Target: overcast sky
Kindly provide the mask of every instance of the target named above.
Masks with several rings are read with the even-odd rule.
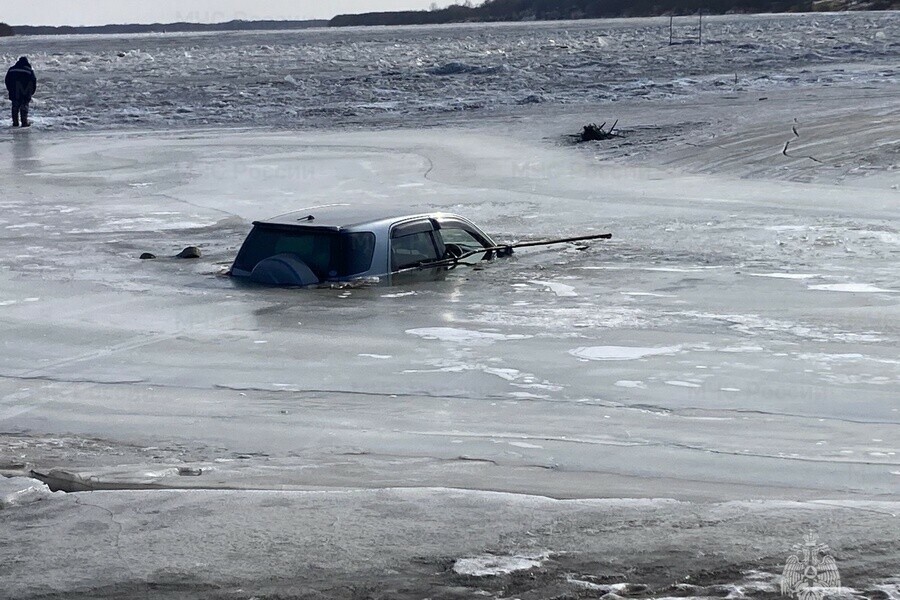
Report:
[[[428,8],[434,0],[29,0],[0,0],[0,21],[15,25],[89,25],[114,23],[191,22],[221,22],[233,20],[329,18],[337,14],[385,10],[420,9]],[[442,6],[452,3],[445,0],[438,0],[437,4]]]

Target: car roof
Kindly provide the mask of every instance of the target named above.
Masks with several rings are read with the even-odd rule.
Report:
[[[410,213],[402,208],[386,208],[382,206],[356,206],[348,204],[331,204],[310,207],[255,222],[253,224],[326,229],[337,231],[367,228],[376,228],[386,226],[398,221],[416,218],[453,218],[465,220],[457,215],[439,212],[421,213]]]

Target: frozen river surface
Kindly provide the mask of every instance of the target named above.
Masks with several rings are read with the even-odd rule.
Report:
[[[54,128],[232,126],[332,127],[338,124],[386,125],[431,122],[536,105],[585,105],[632,100],[689,98],[699,93],[766,92],[771,89],[846,86],[876,94],[900,76],[900,19],[897,12],[875,13],[706,17],[700,46],[697,19],[677,18],[670,46],[669,18],[551,23],[503,24],[402,28],[336,29],[253,33],[48,37],[0,40],[0,57],[6,62],[27,53],[37,67],[42,89],[34,102],[37,121]]]
[[[137,122],[119,118],[105,131],[56,132],[61,127],[89,127],[45,108],[34,131],[0,131],[0,343],[0,471],[12,475],[39,474],[77,487],[127,490],[60,496],[27,479],[7,480],[0,489],[1,577],[13,597],[212,597],[334,597],[596,596],[609,592],[625,596],[772,597],[787,550],[812,527],[836,550],[849,592],[877,599],[897,596],[900,471],[900,196],[897,172],[900,87],[874,53],[850,66],[808,57],[811,66],[850,78],[833,86],[784,80],[765,90],[732,88],[570,105],[561,95],[540,105],[472,113],[426,129],[390,127],[400,108],[368,128],[135,130],[134,125],[160,125],[152,100],[110,100],[146,110]],[[244,287],[222,276],[254,219],[332,202],[459,212],[502,241],[611,231],[612,241],[519,252],[515,257],[414,285],[298,291]],[[197,36],[49,40],[43,62],[151,42],[174,53],[185,42],[220,57],[255,36],[243,33],[204,46]],[[896,65],[896,36],[878,37],[897,23],[884,16],[816,17],[887,52]],[[626,137],[603,144],[574,146],[564,138],[586,122],[621,119]],[[523,27],[437,28],[435,46],[466,47],[468,37],[522,37]],[[425,42],[405,31],[280,34],[348,45],[405,36],[409,46]],[[589,25],[537,25],[542,37],[586,36]],[[716,21],[742,31],[792,21],[770,17]],[[190,244],[203,248],[197,262],[168,258]],[[135,88],[156,84],[135,59]],[[696,80],[713,81],[723,66],[715,63]],[[787,53],[769,73],[796,68]],[[82,82],[76,80],[67,97],[77,107]],[[224,71],[240,68],[232,56],[217,63]],[[468,90],[506,101],[465,79]],[[411,125],[438,114],[428,108]]]

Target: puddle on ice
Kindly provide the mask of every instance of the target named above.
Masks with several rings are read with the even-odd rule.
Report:
[[[820,284],[807,286],[809,290],[842,292],[857,293],[897,293],[897,290],[892,290],[879,288],[870,284],[856,283],[843,283],[839,284]]]
[[[588,361],[602,361],[635,360],[653,356],[668,355],[676,354],[682,351],[682,346],[664,347],[640,347],[618,346],[596,346],[592,347],[580,347],[569,351],[570,354],[580,359]]]
[[[360,357],[369,358],[381,360],[386,360],[392,358],[392,355],[386,355],[374,354],[362,353],[357,355]]]
[[[507,574],[517,571],[526,570],[539,567],[548,559],[549,553],[545,552],[539,555],[528,556],[518,555],[509,555],[505,556],[491,555],[457,559],[453,566],[453,571],[458,574],[478,577],[495,576]]]

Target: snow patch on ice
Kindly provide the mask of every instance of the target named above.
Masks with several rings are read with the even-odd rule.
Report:
[[[653,356],[670,355],[676,354],[682,351],[682,346],[662,347],[641,347],[619,346],[595,346],[591,347],[580,347],[569,351],[570,354],[583,360],[598,361],[608,361],[637,360]]]
[[[681,387],[692,388],[699,388],[702,386],[699,384],[685,381],[675,380],[669,380],[664,383],[671,386]]]
[[[491,344],[497,341],[529,339],[532,335],[518,334],[505,334],[445,327],[432,327],[428,328],[418,328],[406,330],[406,333],[426,339],[461,344],[484,345]]]
[[[731,346],[729,347],[719,348],[718,351],[728,353],[754,353],[763,352],[764,348],[757,346]]]
[[[642,297],[672,298],[677,297],[676,295],[672,294],[665,294],[646,292],[620,292],[620,294],[625,296]]]
[[[880,288],[870,284],[858,283],[841,283],[837,284],[820,284],[807,286],[809,290],[842,292],[855,293],[897,293],[897,290],[893,290]]]
[[[510,392],[506,394],[514,398],[525,399],[535,399],[533,400],[542,399],[549,399],[550,396],[543,394],[536,394],[529,392],[525,392],[517,391],[515,392]]]
[[[392,358],[392,355],[371,354],[367,353],[361,353],[357,355],[360,357],[376,359],[381,360],[386,360]]]
[[[788,273],[780,272],[778,273],[750,273],[750,276],[757,277],[762,277],[784,279],[805,280],[820,277],[818,274],[794,273]]]
[[[477,577],[496,576],[539,567],[549,558],[549,553],[545,552],[538,555],[485,555],[476,557],[456,559],[452,570],[457,574]]]
[[[624,380],[620,380],[615,382],[615,386],[619,387],[635,389],[647,389],[647,385],[642,381]]]

